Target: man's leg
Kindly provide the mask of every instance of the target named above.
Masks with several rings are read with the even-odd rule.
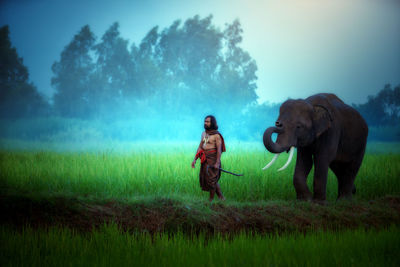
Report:
[[[216,190],[214,189],[215,190],[211,189],[210,191],[210,195],[209,200],[211,203],[213,201]]]
[[[223,201],[224,199],[225,201],[225,199],[220,188],[220,186],[217,182],[216,187],[216,192],[219,199]]]

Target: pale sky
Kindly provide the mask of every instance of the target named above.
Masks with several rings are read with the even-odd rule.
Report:
[[[257,61],[258,90],[259,102],[281,102],[289,98],[304,98],[315,93],[324,92],[335,93],[347,103],[364,103],[369,95],[375,94],[389,82],[393,86],[400,85],[400,0],[250,0],[155,0],[139,1],[117,0],[112,1],[100,0],[81,1],[75,0],[66,1],[56,0],[0,0],[0,27],[8,23],[11,33],[11,40],[29,70],[31,80],[41,92],[50,97],[54,93],[49,82],[52,76],[51,65],[58,60],[63,49],[72,39],[82,26],[88,24],[99,39],[113,22],[119,22],[122,37],[138,44],[149,30],[157,25],[162,29],[169,26],[177,19],[185,20],[198,14],[203,18],[212,14],[214,25],[220,28],[238,18],[244,30],[242,47]]]

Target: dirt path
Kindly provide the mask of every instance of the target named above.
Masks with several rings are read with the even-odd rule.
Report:
[[[248,231],[260,233],[277,233],[297,231],[306,232],[313,230],[333,230],[362,228],[384,228],[393,224],[400,225],[400,196],[389,196],[371,201],[333,204],[322,206],[310,203],[288,202],[257,204],[234,206],[221,203],[210,205],[203,203],[184,203],[168,199],[156,199],[152,201],[140,202],[131,204],[115,201],[104,203],[84,202],[74,198],[37,198],[14,195],[1,195],[0,200],[0,224],[20,228],[27,225],[34,227],[60,226],[72,228],[81,231],[88,231],[108,223],[114,222],[126,231],[146,231],[152,233],[164,231],[169,232],[182,231],[186,233],[195,233],[199,232],[231,234],[243,231]]]

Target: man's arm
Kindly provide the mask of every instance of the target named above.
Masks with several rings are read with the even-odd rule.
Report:
[[[202,145],[204,139],[205,133],[204,131],[202,134],[200,143],[196,152],[196,156],[197,155],[197,154],[202,148],[201,149]],[[195,164],[197,159],[195,155],[193,162],[192,161],[192,164],[191,165],[193,169],[195,166]]]
[[[221,159],[220,161],[222,150],[222,142],[221,138],[219,134],[216,134],[216,143],[217,153],[217,157],[216,164],[215,162],[214,168],[220,168]]]
[[[204,131],[202,134],[200,143],[196,152],[196,154],[202,149],[202,145],[204,141],[205,133]],[[196,158],[195,159],[196,161]]]

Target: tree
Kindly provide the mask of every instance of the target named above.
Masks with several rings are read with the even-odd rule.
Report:
[[[133,79],[130,84],[129,91],[127,91],[127,95],[134,97],[141,101],[146,98],[153,98],[155,93],[160,91],[161,87],[165,87],[164,80],[164,74],[160,66],[160,60],[156,50],[159,39],[158,26],[151,29],[142,40],[138,48],[132,45],[131,54],[134,62],[135,74]]]
[[[157,26],[152,28],[141,41],[138,47],[133,43],[129,52],[127,48],[128,42],[120,36],[118,23],[114,23],[103,35],[100,43],[95,44],[95,39],[88,26],[84,26],[62,53],[60,61],[53,64],[54,77],[52,83],[56,89],[54,100],[56,109],[64,116],[81,117],[91,114],[96,114],[100,109],[102,114],[118,110],[138,113],[157,113],[162,117],[169,116],[174,117],[178,114],[191,114],[194,106],[203,113],[221,114],[235,116],[256,100],[256,64],[249,54],[240,47],[243,31],[238,20],[226,26],[223,31],[214,26],[211,15],[204,18],[197,16],[187,19],[183,24],[180,20],[174,21],[171,25],[160,32]],[[96,60],[96,65],[90,56],[93,49]]]
[[[188,19],[182,26],[179,20],[175,21],[170,27],[163,30],[161,34],[159,43],[156,50],[161,60],[160,65],[166,76],[168,86],[163,88],[163,94],[166,100],[166,104],[171,106],[172,109],[178,109],[185,112],[192,110],[191,106],[195,104],[198,109],[203,110],[209,108],[210,100],[215,89],[213,82],[213,76],[215,75],[218,64],[221,59],[220,54],[222,38],[222,33],[212,25],[212,15],[202,19],[198,16]],[[179,106],[175,105],[176,101],[181,104]]]
[[[116,21],[105,33],[102,37],[102,41],[94,47],[97,56],[96,73],[97,85],[93,92],[91,98],[97,105],[101,105],[98,111],[102,114],[108,113],[112,110],[115,110],[121,103],[123,98],[128,96],[130,92],[130,86],[135,85],[132,81],[135,75],[132,57],[127,47],[129,42],[121,37],[120,38],[119,25]]]
[[[224,31],[224,39],[223,39],[225,48],[224,61],[220,69],[218,77],[218,85],[221,89],[221,94],[230,104],[231,112],[238,110],[249,104],[257,100],[257,96],[255,90],[257,88],[256,84],[257,78],[256,74],[257,68],[256,62],[251,58],[249,54],[240,47],[240,43],[242,42],[242,35],[243,31],[239,21],[235,20],[232,24],[227,25]]]
[[[27,67],[23,63],[23,59],[19,57],[15,48],[11,44],[9,37],[9,27],[7,25],[0,28],[0,118],[18,118],[22,117],[43,115],[49,112],[49,105],[42,95],[40,95],[33,83],[29,83],[29,75]]]
[[[170,103],[180,102],[179,110],[192,110],[191,107],[194,103],[198,109],[207,112],[236,114],[242,110],[249,104],[255,101],[257,97],[255,92],[256,86],[255,82],[257,78],[255,74],[257,67],[255,61],[240,47],[242,30],[239,21],[235,20],[232,24],[226,26],[226,29],[222,32],[212,24],[212,15],[202,19],[198,16],[188,19],[182,26],[180,20],[176,21],[169,27],[162,31],[160,38],[155,50],[158,55],[164,73],[170,82],[170,86],[164,88],[166,96],[171,96]],[[221,102],[228,102],[229,106],[225,105],[222,107]]]
[[[60,61],[56,62],[52,65],[52,69],[54,76],[51,81],[51,82],[54,87],[56,92],[54,96],[54,106],[58,113],[63,116],[84,118],[92,113],[91,105],[95,104],[90,100],[92,86],[91,85],[91,79],[94,72],[94,65],[93,60],[90,54],[93,49],[95,38],[88,25],[85,25],[74,37],[72,41],[66,46],[61,54]]]
[[[390,84],[386,84],[382,90],[378,92],[378,94],[374,96],[368,96],[368,100],[365,104],[353,105],[362,115],[366,120],[370,126],[394,125],[400,122],[400,85],[393,89],[392,89]]]

